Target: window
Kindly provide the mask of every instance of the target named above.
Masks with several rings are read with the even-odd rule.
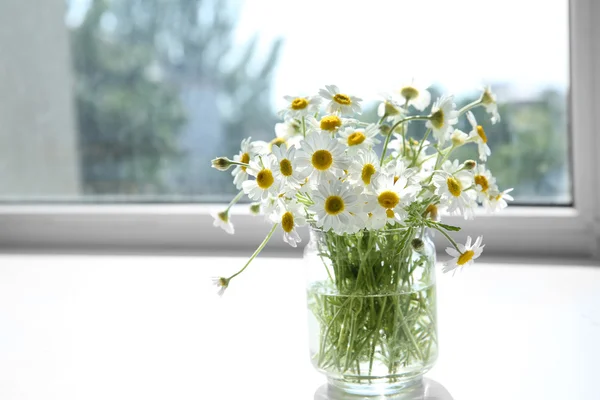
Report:
[[[292,10],[286,2],[217,0],[69,0],[66,7],[58,0],[34,6],[15,0],[0,5],[0,24],[7,34],[1,34],[0,93],[10,93],[0,108],[4,157],[4,184],[0,186],[0,200],[15,205],[5,216],[26,230],[22,215],[48,215],[61,209],[61,221],[71,220],[66,232],[79,226],[72,204],[144,204],[134,211],[103,206],[103,218],[147,214],[151,226],[163,216],[163,225],[176,225],[173,208],[167,210],[147,203],[199,204],[224,202],[236,192],[229,175],[208,168],[211,157],[235,154],[243,137],[270,140],[282,95],[312,92],[331,82],[365,99],[365,114],[374,119],[378,95],[412,76],[433,80],[432,93],[454,92],[457,104],[465,104],[476,96],[479,84],[489,84],[498,93],[502,122],[486,127],[493,154],[489,163],[502,187],[515,187],[516,204],[566,207],[538,213],[539,209],[514,209],[515,217],[482,218],[502,227],[500,235],[508,235],[505,221],[533,221],[539,235],[555,216],[575,230],[582,225],[589,234],[592,218],[582,214],[597,195],[577,185],[578,170],[591,147],[579,145],[587,127],[578,113],[593,104],[590,65],[595,53],[589,49],[589,18],[597,11],[592,1],[506,1],[489,12],[489,4],[470,0],[423,2],[397,2],[379,1],[364,3],[306,1]],[[177,213],[185,224],[189,209],[179,207]],[[62,204],[54,208],[35,208],[39,204]],[[90,207],[81,213],[96,213],[99,208]],[[16,233],[8,243],[21,243]]]

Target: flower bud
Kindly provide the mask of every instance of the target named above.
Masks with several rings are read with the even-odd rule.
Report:
[[[261,210],[260,203],[252,203],[250,206],[250,210],[251,214],[255,215],[259,215]]]
[[[387,101],[385,101],[384,104],[384,109],[385,115],[390,116],[394,116],[400,114],[400,111],[394,104]]]
[[[473,160],[466,160],[464,164],[464,169],[467,170],[473,170],[477,166],[477,162]]]
[[[418,252],[422,252],[424,249],[424,243],[422,239],[418,238],[414,238],[411,242],[411,245],[414,251]]]
[[[220,157],[215,159],[214,159],[210,162],[212,162],[212,167],[220,171],[227,171],[232,164],[230,160],[226,157]]]

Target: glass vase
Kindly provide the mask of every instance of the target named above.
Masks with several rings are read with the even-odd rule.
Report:
[[[392,229],[340,235],[311,228],[309,244],[305,248],[304,255],[307,271],[307,294],[310,356],[314,367],[327,376],[329,384],[349,393],[361,395],[396,394],[420,384],[424,373],[431,369],[437,357],[436,298],[435,275],[435,248],[427,232],[417,232],[413,229]]]

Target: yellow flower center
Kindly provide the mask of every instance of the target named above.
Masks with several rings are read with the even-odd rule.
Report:
[[[466,251],[460,255],[457,261],[457,264],[462,266],[463,265],[468,262],[472,259],[474,255],[474,251],[472,250],[468,250]]]
[[[336,94],[333,98],[333,100],[339,104],[344,105],[350,105],[353,103],[352,102],[349,96],[344,94]]]
[[[288,211],[288,212],[284,213],[282,217],[281,224],[284,231],[288,233],[292,231],[294,227],[294,218],[292,213]]]
[[[312,164],[315,169],[322,171],[324,171],[330,168],[333,162],[333,158],[331,153],[326,150],[318,150],[313,153],[312,160]]]
[[[249,163],[250,159],[250,155],[247,153],[243,153],[240,159],[240,162],[247,164]],[[246,172],[247,167],[245,166],[243,166],[241,167],[242,171]]]
[[[292,101],[291,106],[291,108],[294,110],[300,110],[304,109],[308,106],[308,102],[307,99],[303,98],[296,98]]]
[[[435,204],[431,204],[426,208],[425,213],[425,215],[430,217],[431,219],[436,220],[438,216],[438,209],[436,205]]]
[[[482,192],[487,192],[487,191],[489,188],[489,183],[487,178],[483,175],[475,175],[474,180],[476,185],[480,185],[482,189],[481,188]]]
[[[430,119],[433,125],[436,129],[440,129],[443,126],[444,122],[444,111],[441,109],[439,109],[431,115],[431,119]]]
[[[449,177],[448,179],[447,177],[447,186],[450,193],[455,197],[461,196],[460,195],[462,191],[462,187],[460,183],[457,179],[453,177]]]
[[[408,86],[403,88],[402,88],[400,92],[403,97],[407,100],[411,100],[415,98],[419,95],[419,91],[416,88]]]
[[[481,125],[478,125],[476,129],[477,129],[477,133],[479,137],[480,137],[483,142],[483,143],[487,143],[487,137],[483,128]]]
[[[286,149],[287,147],[287,142],[285,139],[281,138],[274,138],[269,144],[269,150],[272,151],[272,147],[275,146],[281,146],[285,145]]]
[[[494,197],[492,198],[497,201],[501,200],[502,196],[502,194],[499,194]]]
[[[287,177],[292,175],[293,171],[292,165],[290,161],[287,159],[282,159],[279,164],[280,166],[280,171],[282,175]]]
[[[389,191],[383,191],[378,197],[378,202],[382,207],[387,209],[391,209],[397,206],[400,201],[400,198],[395,192],[387,190]]]
[[[256,181],[258,186],[262,189],[268,189],[274,182],[273,174],[272,174],[271,170],[267,169],[263,169],[257,174]]]
[[[223,222],[228,223],[228,212],[225,212],[225,211],[217,214],[218,216]]]
[[[362,132],[357,131],[349,135],[347,141],[348,146],[352,146],[361,144],[365,141],[366,137]]]
[[[222,277],[220,278],[219,279],[219,285],[223,287],[227,287],[228,285],[228,280],[226,278]]]
[[[329,115],[322,118],[320,122],[320,129],[328,131],[332,131],[338,128],[342,125],[342,123],[341,119],[337,116],[333,115]]]
[[[488,90],[485,90],[482,96],[482,103],[488,105],[494,103],[494,100],[491,94]]]
[[[394,218],[395,216],[394,211],[391,209],[387,209],[386,212],[386,217],[389,218]]]
[[[336,215],[344,211],[345,206],[344,202],[342,198],[338,196],[330,196],[326,199],[325,204],[325,212],[330,215]]]
[[[371,164],[365,164],[362,169],[361,176],[362,180],[365,185],[369,185],[371,183],[371,179],[373,175],[376,171],[375,167]]]

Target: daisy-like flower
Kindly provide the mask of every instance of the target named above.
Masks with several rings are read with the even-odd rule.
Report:
[[[456,110],[453,96],[443,96],[436,100],[436,101],[432,107],[430,118],[426,123],[426,127],[432,129],[434,135],[440,144],[442,144],[449,138],[450,134],[453,130],[453,126],[458,122],[458,113]]]
[[[329,180],[336,180],[337,177],[342,175],[344,170],[348,168],[350,164],[349,159],[345,156],[343,146],[336,140],[327,135],[313,134],[301,142],[301,151],[298,151],[296,155],[298,168],[307,168],[307,175],[312,183],[318,183]]]
[[[485,109],[486,109],[487,113],[491,115],[491,120],[492,124],[495,124],[501,120],[498,110],[498,106],[496,100],[496,95],[492,92],[490,87],[486,85],[483,90],[481,97],[481,102]]]
[[[229,283],[228,279],[224,277],[213,277],[212,280],[213,284],[219,288],[218,293],[219,296],[222,296],[227,288]]]
[[[484,199],[483,204],[488,212],[496,212],[501,210],[507,207],[507,201],[513,201],[514,199],[509,193],[514,190],[511,188],[501,192],[497,191],[490,191],[489,195]]]
[[[351,183],[357,183],[368,188],[380,173],[379,159],[376,153],[371,149],[369,150],[360,150],[353,160],[353,161],[348,170],[348,178]]]
[[[248,164],[253,157],[262,152],[262,146],[256,144],[256,142],[251,142],[251,136],[241,141],[241,150],[239,154],[234,156],[234,161],[240,162]],[[232,172],[232,176],[235,177],[233,181],[237,189],[241,189],[243,182],[248,179],[247,167],[237,165]]]
[[[287,102],[286,107],[278,113],[280,117],[287,118],[300,119],[309,115],[314,115],[319,109],[322,99],[321,97],[317,96],[293,97],[295,96],[284,96],[284,98]]]
[[[402,107],[402,105],[395,99],[393,95],[387,93],[382,95],[384,101],[379,104],[377,111],[378,117],[382,118],[385,116],[394,118],[394,124],[399,119],[403,118],[406,112]]]
[[[327,104],[326,111],[329,113],[337,113],[344,115],[360,114],[362,110],[359,103],[363,99],[356,97],[341,93],[336,85],[326,85],[325,88],[319,91],[319,95],[325,99],[331,101]]]
[[[401,222],[405,219],[406,215],[405,207],[411,203],[420,189],[419,185],[410,183],[406,176],[402,175],[397,179],[393,176],[381,175],[375,181],[373,185],[374,195],[367,196],[367,204],[364,210],[373,214],[375,219],[374,224],[378,221],[383,221],[382,227],[388,222],[392,223]]]
[[[477,124],[477,122],[472,112],[468,111],[467,114],[467,118],[472,127],[472,131],[470,133],[470,139],[475,142],[478,146],[479,159],[485,162],[487,159],[487,157],[491,155],[491,151],[487,143],[487,137],[485,132],[482,126]]]
[[[466,245],[458,244],[458,250],[449,246],[446,251],[453,259],[445,263],[444,264],[443,272],[445,273],[456,270],[457,268],[471,265],[475,259],[477,259],[481,254],[485,245],[481,245],[483,237],[479,236],[473,244],[471,244],[471,238],[469,235],[465,244]]]
[[[291,191],[298,189],[306,177],[306,174],[299,168],[298,168],[296,156],[296,147],[291,147],[286,150],[281,147],[275,146],[272,151],[274,156],[277,158],[273,172],[274,180],[282,182],[284,190]]]
[[[405,176],[410,184],[414,183],[418,169],[416,168],[408,168],[409,163],[404,160],[399,158],[396,160],[391,162],[386,165],[386,174],[394,177],[394,184],[400,177]]]
[[[242,187],[244,191],[250,199],[258,201],[267,199],[269,195],[276,196],[280,186],[280,181],[275,178],[275,172],[279,167],[274,156],[272,155],[264,155],[259,158],[258,162],[254,160],[250,161],[250,165],[247,169],[248,174],[255,177],[257,179],[243,182]]]
[[[304,207],[296,201],[294,200],[288,202],[280,201],[279,202],[276,212],[271,215],[271,220],[275,223],[280,223],[283,230],[283,240],[291,246],[296,248],[298,243],[302,241],[296,230],[297,227],[304,226],[306,223],[306,219],[304,215]]]
[[[473,173],[475,188],[477,192],[480,202],[489,197],[489,194],[493,192],[497,192],[496,179],[492,175],[490,171],[486,168],[484,164],[480,164],[474,169]]]
[[[340,133],[339,142],[347,146],[347,153],[350,155],[354,155],[361,149],[367,149],[371,148],[376,144],[381,143],[376,137],[379,132],[379,126],[376,124],[371,124],[364,128],[347,127]]]
[[[325,231],[333,230],[336,234],[351,233],[357,231],[356,220],[356,216],[362,212],[357,190],[352,188],[346,183],[335,180],[330,183],[323,183],[318,185],[317,190],[312,193],[314,204],[309,207],[310,211],[316,214],[317,218],[316,222],[316,226],[321,228]]]
[[[473,190],[468,190],[472,184],[471,174],[466,171],[461,171],[455,174],[452,174],[445,171],[440,171],[434,174],[433,181],[436,188],[435,194],[441,195],[440,205],[446,208],[450,214],[462,214],[466,220],[474,217],[474,210],[476,206],[475,200],[476,194]]]
[[[230,220],[229,215],[229,209],[224,211],[218,212],[215,211],[211,212],[211,216],[214,218],[213,225],[214,227],[218,227],[222,229],[229,234],[234,234],[234,227]]]
[[[450,138],[454,147],[459,147],[463,145],[468,141],[469,137],[466,133],[458,129],[455,129],[451,135]]]
[[[431,93],[427,90],[428,86],[419,83],[412,80],[413,81],[407,82],[400,87],[399,92],[400,96],[404,99],[404,102],[409,106],[414,106],[417,110],[422,111],[429,106],[431,99]]]

